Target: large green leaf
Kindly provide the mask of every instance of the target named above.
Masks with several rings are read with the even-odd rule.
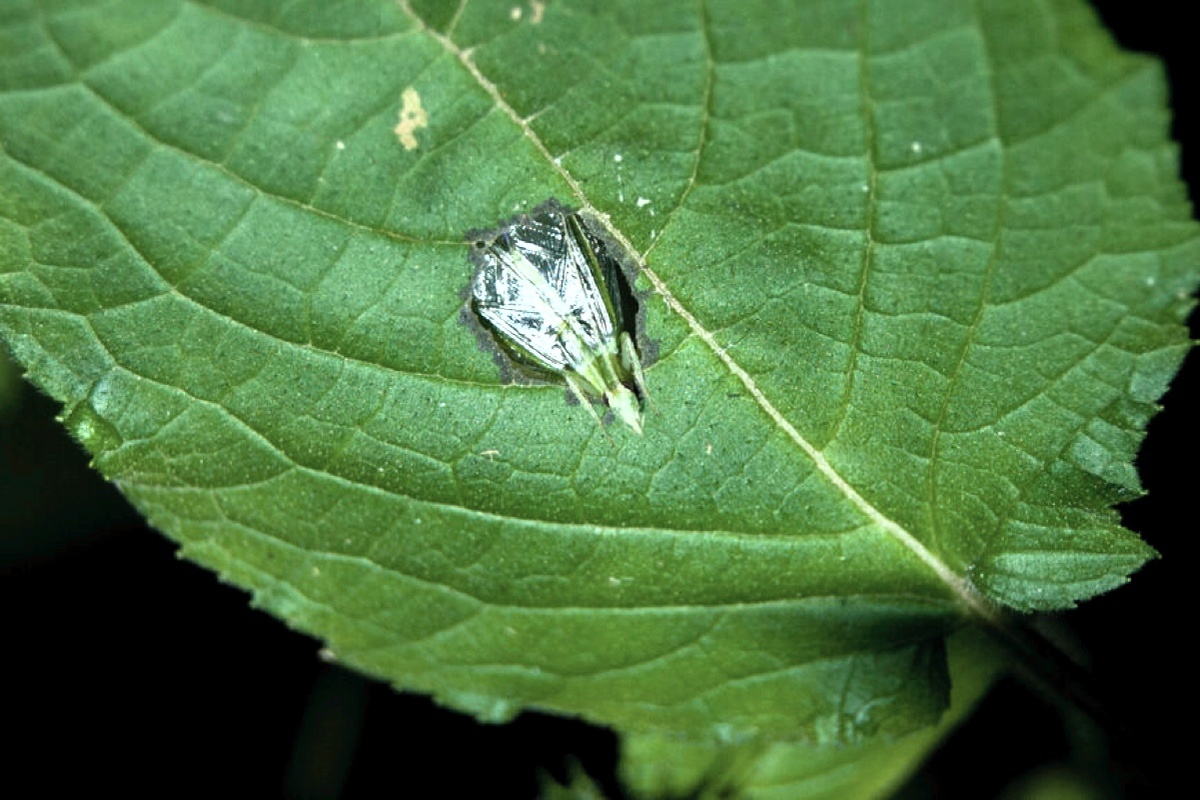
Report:
[[[1152,554],[1111,509],[1140,491],[1131,462],[1146,423],[1181,358],[1200,248],[1167,138],[1161,74],[1153,62],[1119,53],[1080,2],[637,2],[466,3],[2,0],[0,21],[0,331],[31,377],[65,405],[64,419],[107,476],[190,557],[251,591],[258,604],[327,642],[335,658],[488,719],[504,720],[527,705],[576,713],[641,736],[681,735],[697,741],[860,742],[933,724],[948,704],[945,636],[968,621],[1006,628],[1000,609],[1061,609],[1118,585]],[[507,385],[459,316],[470,271],[463,235],[553,197],[591,211],[640,261],[651,396],[644,438],[616,425],[605,435],[559,385]],[[966,658],[981,675],[996,656]]]

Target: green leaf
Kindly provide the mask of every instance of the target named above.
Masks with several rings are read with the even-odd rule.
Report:
[[[637,736],[680,735],[697,742],[864,743],[902,736],[938,721],[949,701],[944,637],[969,621],[1007,628],[995,604],[1023,610],[1064,608],[1123,583],[1153,552],[1120,524],[1112,505],[1139,495],[1132,461],[1146,424],[1189,344],[1184,330],[1200,249],[1167,134],[1163,81],[1155,63],[1118,52],[1081,2],[555,2],[547,3],[124,1],[35,3],[2,0],[0,21],[0,332],[32,379],[64,404],[64,419],[107,477],[190,557],[251,592],[255,603],[326,642],[334,658],[491,721],[530,706],[578,714]],[[606,436],[558,384],[507,385],[460,316],[470,272],[464,235],[553,197],[591,212],[639,263],[650,398],[644,438],[613,425]]]
[[[908,777],[925,753],[967,716],[992,683],[1005,659],[995,642],[983,636],[978,628],[968,628],[949,637],[948,646],[955,682],[951,707],[938,724],[896,739],[880,737],[853,747],[813,748],[805,744],[775,740],[751,740],[723,746],[659,734],[628,736],[624,742],[623,777],[637,797],[695,797],[699,800],[716,800],[723,797],[743,797],[755,800],[783,800],[800,797],[810,800],[886,796]]]

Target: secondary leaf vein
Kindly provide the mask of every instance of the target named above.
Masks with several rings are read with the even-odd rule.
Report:
[[[756,402],[778,428],[813,461],[819,471],[860,511],[930,568],[970,612],[994,624],[1000,624],[1002,618],[996,608],[901,525],[886,516],[845,480],[823,453],[807,440],[767,397],[754,380],[729,354],[710,331],[677,299],[659,275],[642,262],[639,269],[667,305],[742,383]],[[637,252],[624,233],[614,226],[609,217],[594,206],[577,179],[559,164],[538,135],[504,98],[495,84],[482,73],[469,52],[463,50],[447,37],[428,27],[412,10],[407,0],[401,0],[401,7],[416,23],[456,58],[492,100],[518,127],[546,162],[570,188],[572,193],[584,209],[594,214],[610,235],[628,252]]]

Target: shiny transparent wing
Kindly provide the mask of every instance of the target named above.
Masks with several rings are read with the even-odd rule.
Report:
[[[572,312],[586,338],[593,347],[600,348],[603,344],[615,342],[615,329],[602,291],[607,290],[598,285],[596,275],[582,249],[586,247],[591,251],[591,244],[585,241],[581,244],[569,231],[564,220],[562,227],[568,253],[559,278],[563,297],[579,299],[572,307]]]
[[[614,327],[595,275],[580,244],[570,231],[563,212],[548,211],[513,225],[506,233],[505,238],[509,247],[522,254],[545,280],[561,315],[575,323],[579,334],[590,347],[598,348],[614,338]]]
[[[563,332],[569,329],[566,319],[553,304],[547,302],[545,295],[518,264],[524,258],[493,248],[485,256],[472,288],[476,312],[511,343],[543,366],[559,371],[573,368],[582,354],[576,336],[563,337]]]
[[[569,229],[562,213],[549,212],[512,225],[484,249],[472,292],[478,314],[515,345],[542,364],[554,370],[574,369],[614,343],[614,327],[588,259]]]
[[[561,271],[563,261],[569,257],[568,246],[568,232],[562,221],[562,215],[555,213],[548,213],[534,217],[523,219],[509,226],[497,240],[499,244],[518,251],[525,256],[534,267],[549,279]]]

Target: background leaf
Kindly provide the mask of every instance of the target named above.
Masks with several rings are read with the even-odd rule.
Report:
[[[454,24],[453,48],[470,47],[484,83],[405,15],[371,7],[371,18],[182,5],[117,5],[17,23],[3,111],[6,240],[3,318],[16,354],[66,409],[70,426],[151,520],[295,625],[322,634],[346,660],[495,719],[531,702],[618,723],[698,729],[717,720],[739,729],[835,741],[909,729],[933,720],[946,700],[940,641],[974,596],[962,577],[1015,607],[1060,607],[1116,584],[1148,554],[1107,509],[1136,489],[1128,464],[1147,415],[1184,348],[1180,320],[1196,254],[1163,129],[1155,70],[1112,52],[1074,5],[1008,18],[1006,4],[961,17],[951,5],[911,28],[850,6],[748,34],[714,5],[697,17],[691,4],[647,21],[611,5],[551,7],[536,26],[500,6],[472,5]],[[646,331],[661,344],[650,385],[661,408],[644,441],[622,441],[616,453],[558,389],[499,387],[493,366],[456,322],[467,271],[461,232],[577,186],[647,258],[675,310],[650,303]],[[407,156],[392,134],[402,89],[412,85],[430,111],[429,138]],[[929,69],[945,69],[968,85],[948,99],[929,97]],[[495,103],[490,85],[562,163],[561,172]],[[427,24],[446,32],[454,19],[430,14]]]

